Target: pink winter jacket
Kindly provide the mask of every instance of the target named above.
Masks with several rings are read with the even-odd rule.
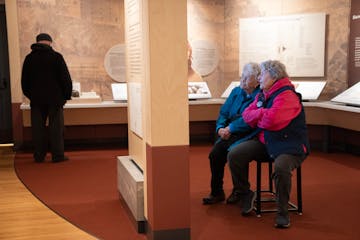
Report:
[[[258,108],[257,105],[259,94],[256,96],[255,101],[250,104],[248,108],[243,111],[242,116],[245,122],[250,126],[254,128],[257,127],[268,130],[273,131],[277,131],[282,129],[288,125],[301,111],[301,104],[297,95],[293,91],[287,90],[278,95],[273,101],[272,107],[268,108]],[[284,78],[276,81],[273,85],[268,91],[264,92],[265,99],[267,99],[276,91],[281,88],[285,86],[290,86],[294,87],[288,78]],[[264,133],[263,131],[258,134],[259,140],[263,143],[265,143],[264,137]]]

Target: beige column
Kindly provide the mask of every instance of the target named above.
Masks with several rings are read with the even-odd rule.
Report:
[[[125,0],[127,60],[129,127],[129,155],[144,171],[145,180],[144,184],[145,208],[145,217],[147,221],[148,239],[190,239],[190,218],[189,165],[189,121],[187,89],[187,0],[145,0],[141,1]],[[133,13],[137,8],[140,13],[140,24],[137,23],[136,17]],[[141,54],[140,65],[133,61],[139,53]],[[140,26],[141,32],[139,37],[136,31]],[[138,37],[142,39],[139,46]]]

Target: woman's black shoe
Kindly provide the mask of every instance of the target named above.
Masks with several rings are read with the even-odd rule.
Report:
[[[241,194],[239,192],[235,191],[234,190],[228,198],[227,197],[226,203],[229,204],[235,204],[239,202],[240,202],[241,198]]]
[[[225,194],[223,193],[216,195],[215,196],[210,194],[210,195],[204,198],[203,199],[203,205],[208,205],[213,204],[224,201],[225,199]]]
[[[65,156],[61,158],[54,158],[53,157],[52,162],[55,163],[66,161],[70,159],[66,156]]]

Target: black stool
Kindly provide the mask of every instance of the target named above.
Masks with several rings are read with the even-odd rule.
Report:
[[[273,160],[269,160],[265,161],[257,161],[256,193],[256,201],[254,209],[256,213],[257,216],[260,217],[261,213],[272,212],[277,212],[277,208],[267,209],[262,209],[261,207],[261,203],[264,202],[276,202],[275,197],[275,193],[274,191],[272,178],[273,168],[272,163],[273,165]],[[301,175],[301,166],[300,166],[296,169],[297,179],[297,205],[291,202],[289,202],[289,211],[297,211],[299,215],[302,215],[302,198]],[[262,163],[268,163],[268,170],[269,174],[268,178],[269,184],[269,189],[265,190],[261,190],[261,167]],[[269,193],[270,197],[261,197],[262,193]]]

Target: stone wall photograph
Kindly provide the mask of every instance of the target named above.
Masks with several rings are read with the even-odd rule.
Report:
[[[101,1],[95,0],[18,0],[18,11],[19,31],[21,59],[23,60],[30,51],[31,44],[35,42],[35,38],[38,33],[43,32],[49,33],[53,39],[53,48],[62,54],[68,66],[73,81],[81,82],[81,89],[83,92],[94,91],[101,95],[103,100],[112,100],[111,85],[114,81],[109,77],[104,68],[104,57],[108,50],[113,46],[120,43],[124,43],[124,11],[123,1],[115,0],[105,0]]]

